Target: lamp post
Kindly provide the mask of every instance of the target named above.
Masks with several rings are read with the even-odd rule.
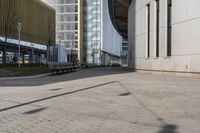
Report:
[[[31,63],[33,63],[33,54],[34,44],[31,44],[31,49],[32,47],[31,52]]]
[[[18,22],[17,24],[18,38],[18,55],[19,53],[18,62],[18,66],[20,70],[20,36],[22,25],[22,23]]]

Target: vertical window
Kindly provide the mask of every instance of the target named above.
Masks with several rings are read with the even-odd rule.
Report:
[[[147,19],[146,25],[147,29],[147,30],[146,33],[147,31],[146,38],[147,38],[146,45],[146,57],[149,58],[150,56],[150,5],[149,3],[146,7],[147,17],[146,15]]]
[[[167,56],[171,56],[171,52],[172,38],[172,0],[168,0],[167,7]]]
[[[160,31],[159,33],[160,20],[159,22],[160,16],[160,1],[158,0],[156,0],[156,57],[159,57],[159,35]]]

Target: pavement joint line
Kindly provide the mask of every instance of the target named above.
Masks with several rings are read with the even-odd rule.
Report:
[[[110,84],[116,83],[119,81],[110,81],[112,82],[108,82],[92,86],[77,90],[69,92],[59,94],[43,98],[35,100],[28,102],[27,102],[20,104],[4,108],[0,109],[0,113],[2,112],[16,108],[17,108],[31,104],[47,100],[62,96],[71,94],[84,91],[87,90],[88,90],[99,87],[104,86]]]
[[[17,104],[21,104],[21,102],[10,100],[0,99],[0,101],[2,101],[11,103],[15,104],[13,103]],[[31,106],[41,108],[39,107],[43,107],[44,106],[33,104],[31,104]]]

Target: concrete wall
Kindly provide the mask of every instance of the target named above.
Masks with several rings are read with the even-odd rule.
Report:
[[[159,38],[159,57],[155,57],[156,47],[156,27],[155,0],[133,0],[129,8],[129,28],[129,64],[130,68],[135,69],[151,70],[185,72],[200,72],[200,7],[200,0],[172,0],[172,49],[171,56],[167,56],[167,0],[160,0],[160,22],[159,31],[160,29]],[[147,19],[146,14],[146,6],[149,2],[150,4],[150,56],[148,59],[146,56],[146,52],[147,30],[146,23]]]

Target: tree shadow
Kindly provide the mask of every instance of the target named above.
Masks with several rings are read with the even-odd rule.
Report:
[[[127,96],[131,95],[131,92],[124,92],[126,93],[122,93],[117,96]]]
[[[148,126],[159,127],[161,130],[156,133],[178,133],[177,130],[178,128],[179,127],[173,124],[168,124],[165,120],[165,119],[161,117],[144,103],[143,101],[136,97],[136,95],[132,92],[122,83],[118,81],[117,82],[121,87],[122,88],[123,88],[125,92],[118,95],[119,96],[131,96],[134,100],[138,102],[141,107],[142,107],[147,111],[161,124],[158,124],[162,126],[157,126],[154,124],[148,123],[144,123],[132,122],[132,124],[138,124],[136,125],[140,124],[141,126],[141,124],[145,126]]]
[[[177,128],[178,130],[178,126],[172,124],[169,124],[162,126],[160,131],[156,132],[159,133],[178,133]]]
[[[47,107],[42,107],[44,108],[40,108],[28,111],[23,113],[24,114],[28,115],[33,114],[34,114],[38,113],[47,109]]]

